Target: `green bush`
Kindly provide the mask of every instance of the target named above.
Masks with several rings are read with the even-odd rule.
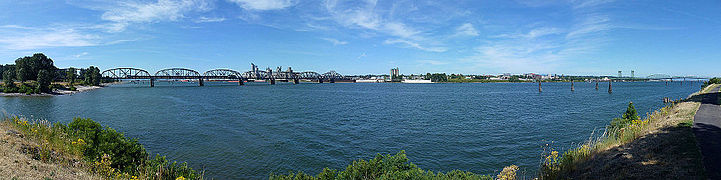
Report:
[[[18,92],[18,88],[14,87],[4,87],[3,92],[6,93],[16,93]]]
[[[715,78],[712,78],[706,83],[711,84],[721,84],[721,78],[713,77]]]
[[[86,140],[84,155],[85,158],[91,161],[99,161],[105,153],[110,156],[112,160],[111,167],[118,169],[124,172],[131,172],[146,160],[148,156],[144,148],[134,139],[127,138],[121,133],[111,128],[103,128],[100,124],[89,119],[75,118],[68,126],[70,134],[77,136],[78,138]]]
[[[121,133],[111,128],[107,127],[103,128],[100,124],[90,119],[79,118],[75,118],[66,128],[67,133],[77,139],[83,139],[85,143],[83,153],[86,160],[96,162],[102,162],[104,156],[109,156],[110,167],[131,175],[142,175],[149,179],[174,179],[181,176],[187,179],[202,179],[202,174],[192,169],[185,163],[170,162],[163,156],[156,155],[154,158],[150,159],[144,147],[135,139],[127,138]]]
[[[31,86],[26,85],[28,84],[22,84],[18,90],[19,93],[23,93],[27,94],[35,92],[35,89]]]
[[[310,180],[319,179],[402,179],[489,179],[494,179],[490,176],[486,175],[480,175],[469,172],[454,170],[447,173],[434,173],[431,171],[422,170],[412,163],[410,163],[404,151],[401,151],[395,155],[383,155],[379,154],[374,158],[367,161],[361,159],[355,161],[344,170],[339,172],[333,169],[324,168],[322,172],[315,176],[309,175],[302,172],[287,174],[289,175],[279,175],[271,174],[270,179],[284,180],[297,179],[306,179]]]
[[[635,120],[639,120],[640,118],[632,102],[630,102],[625,113],[623,115],[622,113],[622,118],[614,118],[611,122],[609,129],[615,130],[618,129],[625,127],[629,124]]]
[[[77,91],[77,88],[73,86],[70,86],[69,89],[71,91]]]

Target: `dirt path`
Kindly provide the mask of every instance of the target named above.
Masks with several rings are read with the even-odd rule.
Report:
[[[716,86],[708,93],[702,95],[701,102],[702,103],[694,117],[694,121],[693,130],[703,157],[702,157],[704,166],[706,170],[706,175],[708,179],[721,179],[721,107],[719,103],[719,89],[721,86]]]

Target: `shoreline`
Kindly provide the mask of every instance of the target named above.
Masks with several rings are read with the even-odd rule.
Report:
[[[56,96],[71,95],[84,92],[100,89],[112,84],[118,84],[116,83],[104,83],[99,86],[74,86],[76,87],[76,91],[65,90],[57,89],[52,92],[53,93],[30,94],[29,95],[24,93],[8,93],[0,92],[0,97],[51,97]]]

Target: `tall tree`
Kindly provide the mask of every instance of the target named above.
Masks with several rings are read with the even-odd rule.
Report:
[[[38,88],[40,92],[46,92],[44,93],[50,92],[50,88],[49,87],[53,77],[52,78],[52,74],[47,70],[43,69],[40,69],[38,75],[37,74],[38,79],[37,80],[38,84],[37,88]]]
[[[70,84],[72,87],[72,83],[73,85],[75,81],[77,76],[76,72],[76,68],[71,67],[67,69],[66,74],[66,79]]]
[[[13,88],[15,87],[13,79],[14,77],[15,76],[13,71],[7,70],[5,71],[4,71],[2,75],[2,79],[6,88]]]
[[[92,71],[92,75],[91,73],[92,79],[92,85],[97,86],[99,86],[101,82],[101,80],[100,69],[98,67],[94,67]]]
[[[37,76],[40,70],[45,70],[49,73],[54,74],[57,68],[54,65],[52,59],[48,58],[48,57],[41,53],[37,53],[32,56],[28,56],[21,58],[16,59],[15,64],[16,62],[16,73],[17,79],[21,81],[32,80],[37,80],[38,76]],[[50,75],[53,80],[55,75]]]

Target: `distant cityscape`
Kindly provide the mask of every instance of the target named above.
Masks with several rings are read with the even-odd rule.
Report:
[[[569,81],[573,80],[578,81],[587,81],[596,80],[607,81],[610,79],[623,79],[627,81],[632,80],[665,81],[667,81],[673,78],[677,78],[672,76],[663,74],[653,74],[646,77],[636,77],[634,69],[630,71],[629,76],[624,76],[623,71],[618,71],[617,76],[581,76],[558,74],[542,74],[534,73],[514,74],[510,73],[494,74],[455,74],[437,73],[415,74],[401,74],[399,67],[391,68],[389,74],[377,75],[363,75],[347,76],[356,81],[354,82],[366,82],[370,83],[377,82],[394,82],[417,83],[448,82],[502,82],[506,81],[511,82],[524,82],[547,81]],[[692,76],[688,76],[685,78],[696,78]],[[685,77],[676,77],[680,79]]]

